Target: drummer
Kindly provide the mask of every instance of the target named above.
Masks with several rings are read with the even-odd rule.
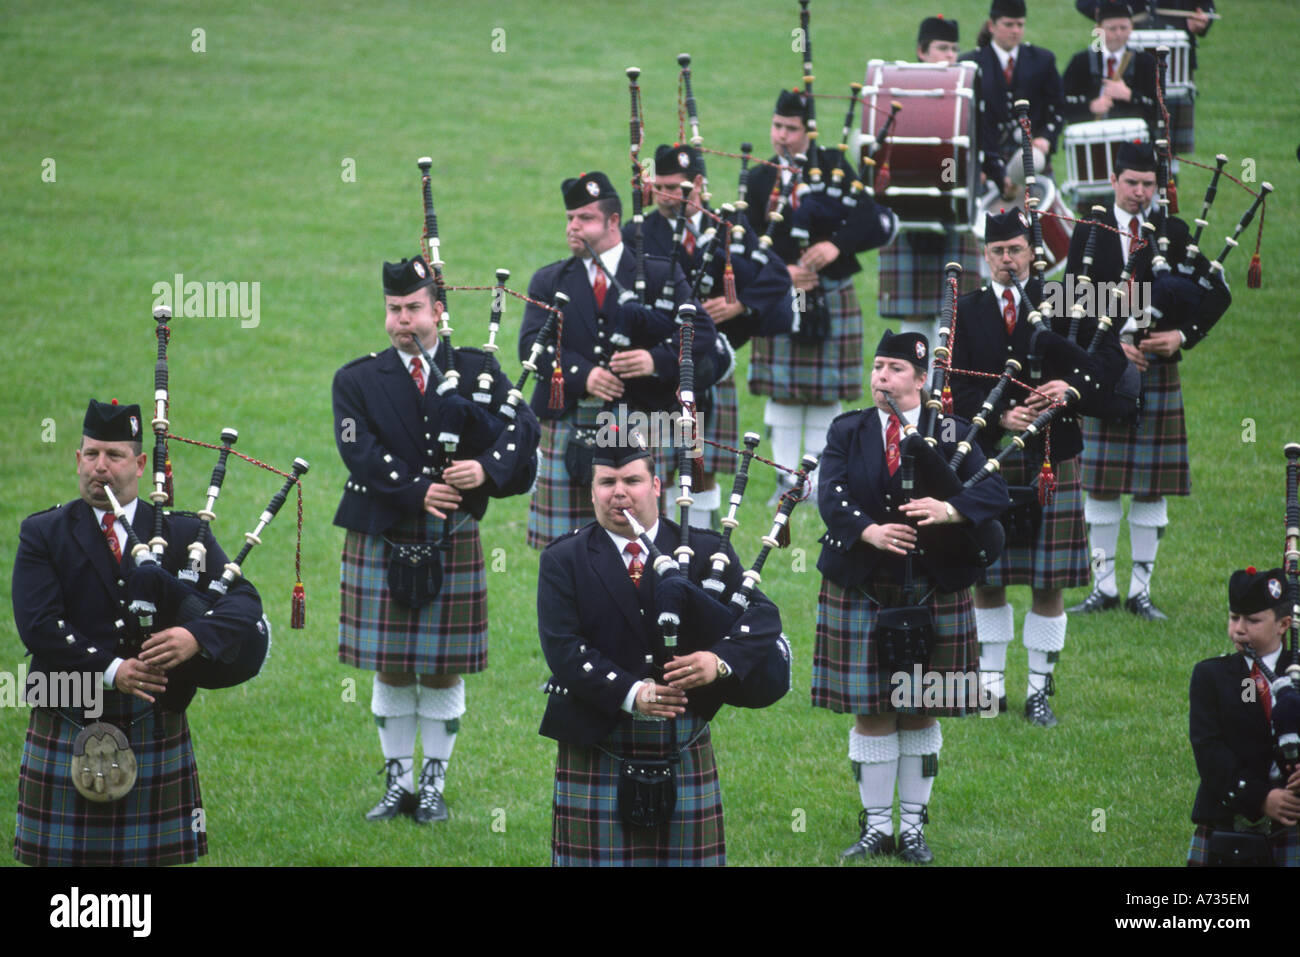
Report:
[[[1097,6],[1097,28],[1100,32],[1101,48],[1090,47],[1075,54],[1066,69],[1063,79],[1066,120],[1071,123],[1132,117],[1141,118],[1147,123],[1151,141],[1158,140],[1157,65],[1154,57],[1145,51],[1128,49],[1128,40],[1133,28],[1133,14],[1129,3],[1105,0]]]
[[[1002,161],[1012,167],[1011,179],[1018,179],[1014,169],[1020,162],[1020,133],[1013,106],[1015,100],[1026,99],[1030,104],[1029,114],[1038,168],[1050,167],[1049,159],[1063,126],[1064,103],[1061,78],[1052,51],[1023,42],[1027,12],[1025,0],[992,0],[988,20],[980,35],[978,48],[961,55],[960,59],[977,62],[981,75],[979,90],[980,104],[984,117],[981,133],[988,132],[991,137],[986,147],[996,151]],[[1010,199],[1014,192],[1004,188],[1004,196]]]
[[[882,248],[880,252],[878,311],[883,320],[901,320],[902,333],[918,333],[931,342],[936,341],[936,317],[943,312],[945,296],[950,293],[944,279],[944,267],[949,262],[958,262],[963,268],[962,294],[977,289],[981,259],[979,247],[969,228],[958,229],[951,223],[943,233],[909,231],[902,234],[896,242]],[[922,20],[917,39],[917,57],[920,62],[953,65],[958,61],[958,22],[938,15]],[[1002,163],[995,153],[991,153],[996,169],[997,183],[1002,181]]]

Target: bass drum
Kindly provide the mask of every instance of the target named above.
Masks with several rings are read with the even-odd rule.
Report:
[[[1031,191],[1038,200],[1039,219],[1044,249],[1044,258],[1047,264],[1046,273],[1050,275],[1064,269],[1067,260],[1074,224],[1053,180],[1040,172]],[[982,198],[971,232],[981,244],[984,240],[984,221],[986,213],[994,213],[1019,204],[1006,202],[996,190],[991,190]],[[987,266],[981,261],[981,275],[987,278]]]
[[[963,231],[972,220],[978,197],[977,104],[975,98],[976,64],[967,61],[955,65],[875,61],[868,62],[863,93],[861,156],[881,160],[889,149],[890,185],[875,197],[899,215],[899,230],[943,233],[951,227]],[[901,105],[887,143],[878,142],[894,101]]]

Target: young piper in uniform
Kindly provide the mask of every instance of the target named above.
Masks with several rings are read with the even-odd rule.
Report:
[[[1283,639],[1291,624],[1289,603],[1285,600],[1286,582],[1282,568],[1261,572],[1252,567],[1234,572],[1228,582],[1228,635],[1237,652],[1200,661],[1193,670],[1190,688],[1189,735],[1200,780],[1191,817],[1197,826],[1189,851],[1188,865],[1272,863],[1283,866],[1300,866],[1300,769],[1286,776],[1277,769],[1270,715],[1275,700],[1256,660],[1280,678],[1292,661]]]
[[[824,294],[829,319],[827,335],[821,342],[799,342],[791,336],[755,337],[748,376],[751,392],[768,397],[763,418],[771,430],[773,459],[786,464],[799,461],[801,452],[819,456],[830,422],[840,413],[840,400],[854,400],[861,396],[863,321],[852,277],[861,270],[856,254],[888,244],[897,233],[898,217],[863,193],[854,207],[802,198],[799,189],[815,165],[826,183],[838,167],[849,184],[857,177],[837,150],[816,148],[808,133],[805,94],[783,90],[776,101],[771,126],[771,141],[780,170],[764,164],[749,174],[746,211],[756,232],[766,233],[775,200],[793,175],[793,156],[809,156],[799,180],[791,188],[793,211],[788,207],[782,222],[771,225],[773,247],[787,265],[795,288],[809,300],[818,286]],[[813,204],[806,249],[792,235],[792,223],[802,202]],[[784,489],[779,486],[771,505]]]
[[[979,574],[976,528],[994,528],[1008,497],[1004,481],[996,474],[972,487],[940,495],[947,463],[970,424],[950,416],[935,424],[937,466],[917,468],[917,490],[909,497],[901,484],[910,467],[901,461],[926,443],[902,440],[910,425],[925,429],[931,413],[920,404],[929,354],[927,341],[919,334],[885,332],[876,350],[870,379],[875,407],[843,414],[832,424],[821,463],[820,510],[827,527],[817,568],[824,575],[819,598],[812,686],[813,705],[856,716],[848,745],[862,803],[859,839],[841,855],[846,858],[894,853],[892,810],[896,788],[901,811],[898,853],[904,860],[924,864],[934,860],[923,833],[942,740],[937,716],[967,716],[980,707],[996,708],[996,700],[980,701],[975,624],[969,588]],[[924,604],[933,618],[934,632],[928,655],[916,656],[895,647],[892,658],[880,635],[881,608]],[[976,446],[946,484],[949,489],[980,470],[986,459]],[[940,680],[938,696],[924,688],[915,678],[920,671]],[[913,563],[913,594],[903,589],[907,562]],[[905,421],[897,420],[886,397],[891,397]]]
[[[207,852],[206,828],[194,826],[204,814],[197,769],[185,710],[196,685],[175,669],[198,656],[215,661],[246,641],[267,640],[266,627],[257,590],[240,576],[203,616],[151,632],[135,628],[128,585],[134,564],[125,530],[111,509],[107,491],[114,493],[140,540],[151,538],[156,507],[138,498],[138,482],[148,463],[141,449],[141,407],[89,401],[76,460],[80,498],[24,520],[13,570],[13,613],[19,635],[32,657],[29,688],[80,687],[82,701],[34,700],[20,769],[14,853],[19,862],[37,866],[157,866],[192,862]],[[98,721],[118,731],[120,750],[130,749],[137,775],[133,785],[114,777],[129,761],[117,753],[103,791],[73,785],[73,755],[90,753]],[[173,575],[189,565],[188,552],[201,524],[194,517],[164,517],[162,567]],[[207,539],[206,568],[222,569],[229,560],[215,540]],[[206,593],[210,577],[202,572],[196,587]]]
[[[441,441],[444,431],[455,429],[462,402],[437,395],[437,379],[451,361],[436,334],[443,308],[435,296],[433,272],[421,257],[382,265],[386,329],[392,348],[351,361],[335,374],[333,392],[336,444],[350,474],[333,524],[346,529],[341,572],[340,661],[376,672],[371,707],[378,725],[386,782],[383,798],[365,817],[383,821],[407,812],[420,824],[448,819],[444,782],[466,703],[463,675],[486,669],[488,631],[485,572],[477,519],[486,508],[486,498],[525,493],[535,476],[538,422],[522,403],[515,418],[484,449],[461,448],[451,462]],[[393,588],[395,552],[401,545],[420,545],[439,556],[440,584],[417,596]],[[416,728],[421,732],[424,760],[417,790],[413,775]],[[462,350],[477,357],[462,370],[462,379],[475,377],[483,365],[479,350]],[[432,370],[421,355],[417,339],[439,367]],[[461,438],[469,440],[476,426],[461,423]],[[511,386],[498,371],[498,389]]]
[[[655,476],[653,459],[634,434],[624,446],[599,448],[590,495],[596,521],[552,543],[540,556],[537,602],[540,643],[552,675],[545,687],[549,697],[539,733],[558,741],[553,812],[552,863],[556,865],[720,865],[725,863],[722,803],[709,726],[731,688],[745,679],[766,646],[780,637],[780,614],[759,591],[725,633],[707,634],[683,613],[677,646],[669,646],[658,624],[660,609],[656,570],[623,511],[630,511],[661,553],[669,556],[680,541],[680,527],[659,513],[660,480]],[[690,581],[701,582],[722,539],[708,530],[694,530]],[[630,765],[658,759],[674,767],[673,801],[660,800],[664,770],[648,769],[638,785],[623,780]],[[728,546],[727,591],[739,587],[742,567]],[[634,788],[647,799],[637,803],[626,792]]]

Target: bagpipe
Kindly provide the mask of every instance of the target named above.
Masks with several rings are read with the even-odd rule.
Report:
[[[817,465],[816,457],[805,455],[795,473],[794,487],[782,495],[769,532],[761,538],[762,547],[751,565],[742,572],[739,586],[729,589],[727,582],[731,533],[739,524],[735,516],[748,481],[748,471],[760,437],[748,432],[731,491],[730,506],[719,545],[709,557],[708,572],[699,582],[692,580],[692,567],[705,567],[692,561],[694,554],[690,547],[690,528],[685,514],[688,504],[682,504],[681,541],[673,557],[663,554],[631,512],[623,512],[647,554],[656,575],[655,594],[665,658],[654,662],[659,676],[668,657],[709,649],[730,633],[737,620],[750,608],[771,550],[788,545],[790,517],[795,506],[805,498],[807,477]],[[784,633],[773,641],[743,678],[729,679],[719,687],[725,702],[737,707],[762,708],[775,703],[789,690],[791,682],[791,652]],[[689,498],[689,485],[683,485],[684,497]]]
[[[169,421],[170,393],[168,359],[171,311],[163,306],[153,310],[157,350],[152,428],[155,437],[152,458],[153,488],[148,497],[154,506],[154,525],[147,545],[139,539],[110,488],[104,487],[114,513],[127,535],[130,566],[126,587],[132,630],[131,642],[138,646],[152,633],[191,622],[207,614],[216,602],[243,582],[243,564],[296,486],[298,495],[298,545],[295,558],[296,581],[293,591],[291,627],[297,629],[305,626],[305,593],[301,573],[302,492],[300,480],[310,467],[304,459],[294,458],[289,474],[232,449],[239,437],[235,428],[222,429],[220,447],[172,434]],[[214,542],[210,527],[216,517],[215,508],[225,480],[228,459],[232,452],[239,458],[280,475],[285,480],[262,511],[254,528],[244,534],[244,545],[234,560],[226,562],[219,575],[209,573],[207,557]],[[259,674],[267,654],[271,632],[264,618],[255,635],[223,651],[220,658],[209,658],[203,651],[168,672],[174,684],[159,700],[173,710],[184,711],[197,688],[211,689],[233,687]],[[174,440],[218,450],[218,458],[210,477],[203,508],[194,513],[173,512],[174,486],[168,442]],[[165,536],[164,515],[191,515],[199,520],[195,539],[187,547],[187,565],[174,575],[161,561],[169,546]],[[205,577],[208,586],[199,588]]]
[[[496,342],[502,319],[506,294],[531,302],[527,297],[506,287],[510,270],[497,268],[493,287],[449,286],[444,278],[440,236],[432,192],[431,157],[419,157],[423,210],[422,251],[434,274],[436,299],[442,306],[437,343],[431,354],[416,335],[412,339],[430,371],[430,386],[440,398],[437,441],[443,453],[439,465],[423,469],[432,480],[440,482],[443,470],[457,459],[470,459],[487,453],[506,431],[521,428],[520,408],[526,403],[522,392],[529,375],[539,375],[537,364],[541,352],[555,341],[560,304],[534,303],[547,311],[547,319],[516,382],[512,383],[504,373],[496,356],[500,349]],[[488,291],[492,293],[487,340],[481,348],[452,345],[451,315],[447,305],[447,291]],[[489,493],[485,484],[473,489],[461,490],[462,502],[458,510],[480,521],[488,507]],[[451,516],[447,516],[439,546],[450,550]],[[517,443],[521,448],[527,445],[532,430],[524,430]]]

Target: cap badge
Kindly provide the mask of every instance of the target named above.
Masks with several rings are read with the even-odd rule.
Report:
[[[1270,578],[1267,584],[1267,588],[1270,595],[1275,601],[1282,597],[1282,589],[1280,581],[1275,578]]]
[[[139,419],[135,416],[130,416],[129,419],[131,432],[132,436],[136,436],[140,434],[140,426]]]
[[[416,260],[412,262],[413,268],[417,275],[422,279],[426,277],[426,270],[420,261]]]
[[[600,186],[595,180],[589,180],[585,185],[586,191],[593,197],[599,197],[600,191]]]
[[[915,350],[918,359],[925,359],[926,355],[926,347],[922,342],[918,341],[915,344]]]
[[[689,156],[684,152],[679,152],[677,155],[678,164],[683,169],[687,169],[690,164]]]

